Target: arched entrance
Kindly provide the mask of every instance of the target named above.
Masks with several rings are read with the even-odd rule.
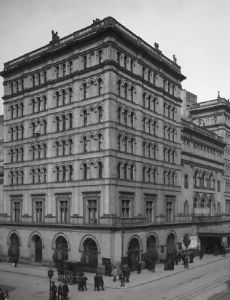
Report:
[[[10,237],[10,244],[8,250],[8,255],[10,259],[10,261],[13,261],[15,257],[19,258],[20,254],[20,248],[19,250],[20,245],[19,238],[17,234],[16,233],[12,233]]]
[[[153,253],[157,251],[157,241],[155,236],[152,235],[148,237],[147,242],[147,253]]]
[[[98,248],[96,243],[92,238],[88,238],[84,241],[83,246],[83,251],[82,255],[81,262],[87,266],[95,268],[98,264]]]
[[[140,259],[140,246],[139,242],[137,238],[133,238],[130,242],[128,248],[128,264],[131,271],[135,270],[136,268],[137,263]]]
[[[63,262],[64,260],[68,260],[68,244],[65,238],[66,237],[60,236],[56,239],[55,243],[56,247],[54,252],[53,259],[55,263]]]
[[[33,247],[34,259],[35,262],[39,262],[39,264],[42,260],[42,242],[40,236],[36,235],[34,235],[32,239],[32,244],[31,246]]]
[[[167,250],[167,254],[172,254],[174,253],[176,248],[175,243],[175,235],[172,233],[170,233],[167,239],[167,246],[166,244]]]

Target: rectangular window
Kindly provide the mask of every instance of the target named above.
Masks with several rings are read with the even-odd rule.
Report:
[[[184,188],[188,189],[189,187],[188,176],[186,173],[184,176]]]
[[[121,192],[119,193],[120,205],[120,214],[122,218],[132,218],[133,216],[133,206],[135,194],[133,193],[129,193]]]
[[[226,214],[229,215],[230,215],[230,200],[227,200],[226,203],[226,208],[225,211],[226,209]]]
[[[17,222],[21,222],[22,220],[22,196],[12,196],[11,199],[12,216],[12,221]]]
[[[84,222],[90,224],[98,224],[99,222],[99,210],[100,196],[100,192],[86,192],[82,193],[84,209]]]
[[[98,222],[97,213],[98,213],[97,208],[97,199],[93,199],[95,200],[87,200],[87,208],[88,218],[88,222],[86,223],[92,224],[96,224]]]
[[[69,223],[70,213],[70,206],[71,194],[56,194],[57,212],[57,222],[64,224]]]
[[[145,194],[144,197],[145,201],[146,213],[146,221],[151,223],[154,222],[155,222],[155,207],[156,199],[156,195],[149,194]]]
[[[41,201],[35,201],[35,222],[40,223],[43,221],[43,202]]]
[[[122,200],[121,203],[121,217],[124,218],[129,218],[130,216],[130,200]]]
[[[173,196],[166,196],[165,202],[166,212],[166,220],[164,220],[168,223],[172,223],[174,220],[174,209],[175,197]]]

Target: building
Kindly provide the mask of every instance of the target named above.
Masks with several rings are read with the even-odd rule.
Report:
[[[86,265],[95,267],[102,264],[104,258],[110,259],[113,263],[127,260],[131,268],[135,267],[137,261],[143,258],[142,254],[157,249],[161,259],[165,258],[167,253],[181,246],[181,240],[185,233],[198,234],[197,225],[192,216],[194,210],[190,209],[191,216],[187,216],[183,200],[189,196],[181,189],[182,176],[192,172],[186,162],[191,156],[190,149],[181,151],[181,128],[184,140],[191,134],[199,140],[205,135],[204,131],[189,126],[185,121],[181,121],[181,83],[185,78],[174,56],[173,61],[164,56],[157,43],[151,46],[112,18],[108,17],[102,20],[95,20],[92,25],[62,38],[52,31],[52,40],[45,46],[6,63],[1,74],[4,80],[4,182],[0,228],[1,228],[0,243],[4,255],[12,257],[18,254],[23,261],[49,263],[53,260],[70,259],[81,261]],[[211,142],[211,132],[206,141],[221,154],[226,143],[216,137]],[[221,180],[221,159],[219,164],[212,158],[211,168],[218,169],[217,179]],[[196,165],[205,156],[194,158]],[[185,167],[182,171],[181,158]],[[195,189],[190,196],[194,199]]]

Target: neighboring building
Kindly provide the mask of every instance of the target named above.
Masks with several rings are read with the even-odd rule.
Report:
[[[194,108],[197,103],[197,96],[194,94],[190,92],[185,90],[186,89],[182,89],[181,93],[182,103],[181,108],[181,112],[182,116],[187,117],[189,117],[189,110],[193,108]]]
[[[109,258],[113,263],[120,262],[122,257],[127,257],[130,267],[134,268],[141,255],[156,248],[161,259],[181,245],[181,239],[186,232],[195,235],[199,232],[192,216],[195,210],[189,209],[190,216],[184,217],[184,198],[189,199],[191,206],[196,188],[188,195],[184,190],[182,199],[181,176],[188,172],[192,177],[191,165],[186,166],[185,170],[181,171],[181,126],[183,139],[188,135],[186,122],[181,120],[181,83],[185,78],[176,62],[169,59],[162,54],[157,43],[152,47],[112,18],[109,17],[101,21],[97,20],[90,26],[61,39],[52,31],[52,42],[43,47],[6,63],[1,74],[4,79],[4,196],[0,218],[1,235],[0,242],[3,253],[10,256],[19,255],[21,260],[48,263],[54,259],[74,259],[94,267],[101,264],[104,258]],[[206,140],[219,153],[223,152],[224,143],[216,137],[211,142],[211,137]],[[219,162],[212,162],[211,167],[204,170],[218,169],[217,180],[221,179],[221,170],[222,157]],[[190,150],[183,149],[182,158],[184,163],[191,156]],[[202,134],[197,134],[198,129],[194,127],[193,137],[200,141]],[[218,204],[220,195],[210,191]],[[202,158],[203,154],[194,160],[197,166]]]

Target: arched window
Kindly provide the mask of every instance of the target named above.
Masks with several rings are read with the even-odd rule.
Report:
[[[66,64],[64,64],[62,65],[63,77],[66,75]]]
[[[66,130],[66,116],[64,115],[62,115],[62,129],[63,131]]]
[[[37,111],[40,112],[41,108],[41,99],[39,96],[37,99]]]
[[[10,109],[11,119],[13,119],[14,115],[14,108],[11,104]]]
[[[71,61],[69,61],[69,72],[71,75],[73,67],[73,62]]]
[[[73,143],[72,139],[70,139],[68,140],[69,146],[69,153],[71,156],[72,152],[72,147]]]
[[[45,168],[43,168],[43,182],[46,183],[47,181],[47,169]]]
[[[16,135],[16,140],[18,140],[19,136],[19,130],[18,126],[15,127]]]
[[[144,183],[146,179],[146,177],[145,179],[146,173],[146,167],[143,167],[142,170],[142,177]]]
[[[62,104],[65,105],[66,103],[66,92],[63,88],[62,93]]]
[[[134,178],[134,165],[131,165],[130,170],[130,180],[133,180]]]
[[[149,183],[151,179],[151,168],[148,168],[147,171],[147,177]]]
[[[100,77],[98,80],[98,95],[101,95],[102,87],[102,80]]]
[[[120,161],[117,165],[117,178],[119,178],[120,180],[121,176],[121,164]]]
[[[39,72],[37,75],[38,81],[38,85],[42,84],[41,83],[41,76]]]
[[[83,138],[83,152],[87,152],[87,138],[85,135]]]
[[[184,204],[184,215],[188,216],[189,214],[189,202],[186,200]]]
[[[102,148],[102,134],[98,134],[98,150],[100,151]]]
[[[47,121],[45,120],[43,120],[43,134],[45,135],[47,132]]]
[[[145,108],[145,103],[146,93],[144,92],[142,96],[142,103]]]
[[[56,96],[56,102],[58,108],[60,104],[60,96],[58,91],[57,90],[55,94]]]
[[[127,125],[128,117],[127,119],[128,114],[128,110],[125,110],[124,113],[124,123],[127,127]]]
[[[134,88],[132,85],[130,89],[130,95],[132,103],[134,100]]]
[[[120,64],[121,53],[119,52],[117,52],[117,63]]]
[[[47,100],[46,96],[43,96],[43,110],[46,110],[47,108]]]
[[[21,179],[21,184],[24,184],[24,171],[22,170],[20,175]]]
[[[60,129],[60,120],[58,116],[56,116],[56,131],[58,132]]]
[[[127,56],[125,54],[124,59],[124,67],[126,70],[127,66]]]
[[[133,72],[133,69],[134,63],[132,59],[130,59],[130,71]]]
[[[35,181],[35,169],[33,169],[31,170],[32,178],[32,182],[34,185]]]
[[[59,166],[56,166],[56,181],[59,182],[60,180],[60,170]]]
[[[121,135],[119,133],[118,138],[118,150],[121,151]]]
[[[87,117],[87,111],[85,110],[83,110],[82,114],[83,112],[83,125],[86,126],[87,126],[87,120],[88,122]]]
[[[13,171],[10,171],[9,175],[10,179],[10,184],[13,185],[14,183],[14,179],[13,181],[14,176]]]
[[[39,143],[37,146],[38,155],[38,159],[42,158],[41,157],[41,147]]]
[[[118,95],[121,96],[121,82],[120,78],[117,82],[118,90]]]
[[[69,103],[73,102],[72,101],[72,99],[73,91],[71,87],[68,89],[69,97]]]
[[[149,95],[148,98],[148,108],[150,111],[151,107],[151,95]]]
[[[87,85],[85,82],[83,85],[83,99],[86,99],[87,97]]]
[[[18,156],[19,151],[17,147],[15,150],[16,158],[16,162],[18,162],[19,158],[19,154]]]
[[[72,129],[73,125],[72,122],[73,124],[72,119],[73,121],[72,113],[70,113],[68,114],[69,122],[69,129]]]
[[[71,165],[69,165],[69,180],[70,180],[74,179],[72,178],[73,176],[73,166]]]
[[[131,112],[130,115],[130,122],[132,129],[134,126],[134,112]]]
[[[144,117],[142,121],[143,127],[143,131],[145,131],[146,121],[146,117]]]
[[[103,166],[102,162],[99,161],[98,164],[98,177],[100,180],[103,176],[102,177],[103,173]]]
[[[124,151],[127,152],[127,148],[128,138],[126,135],[124,138]]]
[[[124,98],[127,99],[127,93],[128,85],[126,82],[124,85]]]
[[[103,111],[101,106],[99,106],[98,109],[98,121],[99,123],[102,122],[102,113]]]
[[[142,148],[143,157],[145,157],[145,153],[146,143],[144,142],[143,141]]]
[[[62,168],[62,181],[66,181],[66,166],[63,165]]]
[[[128,166],[125,162],[124,167],[124,179],[127,179],[127,170]]]
[[[134,152],[134,138],[132,138],[131,140],[130,147],[131,145],[130,149],[132,155]]]
[[[47,147],[45,143],[43,145],[43,158],[46,158],[47,152]]]
[[[118,110],[118,122],[121,123],[121,107],[119,107]]]
[[[85,70],[87,67],[87,56],[84,56],[83,59],[83,66]]]
[[[100,65],[102,61],[102,50],[99,50],[98,53],[98,61]]]
[[[85,162],[83,165],[83,179],[87,179],[88,175],[88,170],[87,165]]]
[[[16,117],[20,116],[19,115],[19,108],[17,103],[15,106],[16,113]]]
[[[66,144],[65,140],[62,140],[62,150],[63,156],[66,155],[66,150],[65,152],[66,148]]]
[[[43,74],[44,79],[44,83],[48,82],[47,81],[47,72],[45,70]]]

